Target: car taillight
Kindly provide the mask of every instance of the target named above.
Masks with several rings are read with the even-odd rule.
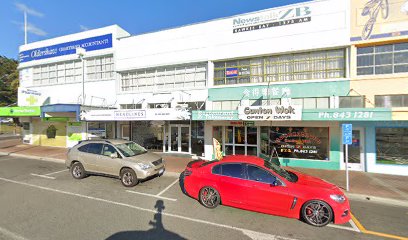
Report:
[[[184,176],[190,176],[192,173],[192,171],[186,169],[184,172]]]

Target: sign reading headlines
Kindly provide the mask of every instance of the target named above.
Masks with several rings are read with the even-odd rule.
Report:
[[[311,22],[311,14],[312,12],[309,6],[304,6],[302,7],[289,8],[283,9],[273,10],[266,12],[255,14],[247,15],[239,17],[233,19],[233,33],[237,33],[256,30],[268,28],[294,24],[307,22]]]
[[[88,121],[120,121],[143,120],[185,120],[190,119],[190,112],[185,109],[164,108],[160,109],[133,109],[111,110],[95,110],[85,111],[81,113],[81,120]]]
[[[248,107],[242,106],[238,108],[239,119],[243,120],[260,121],[272,121],[295,120],[301,120],[302,116],[302,106],[298,105],[282,106],[284,105],[273,105],[269,106],[252,106]]]
[[[22,63],[31,61],[61,56],[68,55],[76,53],[76,49],[80,47],[85,49],[87,51],[91,51],[109,48],[113,47],[112,46],[112,34],[103,35],[84,39],[63,43],[50,46],[33,49],[20,52],[19,57],[19,62]]]

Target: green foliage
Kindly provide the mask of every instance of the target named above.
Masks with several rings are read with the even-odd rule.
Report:
[[[7,58],[3,56],[0,56],[0,106],[5,106],[17,103],[17,92],[19,84],[19,73],[17,69],[18,63],[16,60]]]

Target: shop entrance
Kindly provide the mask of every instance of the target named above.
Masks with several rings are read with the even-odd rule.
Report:
[[[190,131],[191,133],[190,125],[182,125],[178,124],[176,125],[169,125],[169,145],[170,147],[169,152],[170,152],[191,153],[191,144]]]
[[[364,130],[363,128],[355,127],[352,131],[352,144],[348,146],[348,150],[349,156],[348,160],[349,164],[348,165],[349,170],[360,171],[364,171],[365,154],[364,143]]]

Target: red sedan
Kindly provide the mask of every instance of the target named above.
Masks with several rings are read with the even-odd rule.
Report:
[[[258,212],[287,217],[301,219],[314,226],[321,227],[331,222],[342,224],[350,221],[350,209],[349,202],[344,194],[337,186],[315,177],[290,170],[286,170],[275,164],[257,157],[236,155],[224,157],[221,161],[193,161],[189,163],[184,172],[184,187],[188,195],[200,201],[201,204],[208,208],[215,208],[220,204]]]

